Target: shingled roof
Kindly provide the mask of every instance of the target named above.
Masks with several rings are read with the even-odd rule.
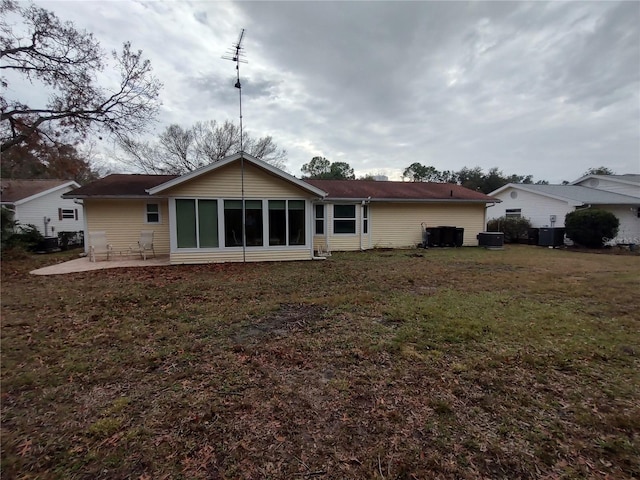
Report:
[[[103,178],[81,187],[65,194],[63,198],[114,197],[148,197],[146,190],[176,178],[179,175],[156,175],[134,174],[112,174]]]
[[[327,200],[344,199],[363,200],[368,199],[372,201],[381,200],[416,201],[457,201],[486,203],[496,201],[496,199],[482,193],[454,184],[443,183],[421,182],[376,181],[366,180],[324,180],[308,179],[304,181],[328,192]]]
[[[0,201],[3,203],[14,203],[53,189],[67,185],[77,185],[74,181],[70,180],[48,179],[3,179],[0,183]]]

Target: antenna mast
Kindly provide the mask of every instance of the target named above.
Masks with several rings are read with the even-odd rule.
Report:
[[[240,130],[240,150],[241,188],[242,216],[242,248],[243,262],[246,262],[246,208],[245,203],[244,180],[243,130],[242,111],[242,94],[239,69],[240,63],[248,63],[242,57],[244,56],[242,44],[245,30],[243,28],[237,41],[227,52],[222,58],[233,61],[236,65],[237,79],[234,87],[238,89],[239,93],[239,108]]]
[[[240,129],[240,152],[243,152],[243,138],[242,105],[242,94],[239,69],[240,63],[248,63],[244,58],[242,43],[244,37],[245,29],[243,28],[239,36],[238,41],[229,48],[227,52],[222,58],[225,59],[230,60],[236,63],[237,80],[234,86],[239,89],[239,107]]]

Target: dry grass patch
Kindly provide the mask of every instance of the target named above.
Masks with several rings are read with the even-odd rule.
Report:
[[[472,248],[337,254],[324,262],[158,267],[108,270],[50,277],[30,277],[27,273],[41,258],[2,263],[2,469],[7,478],[637,478],[640,474],[640,335],[638,290],[640,257],[590,254],[514,246],[498,253]]]

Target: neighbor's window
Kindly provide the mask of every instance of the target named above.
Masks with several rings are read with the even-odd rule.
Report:
[[[146,223],[160,223],[160,211],[159,204],[155,203],[146,203]]]
[[[75,213],[74,209],[62,209],[61,211],[61,215],[62,219],[76,219]]]
[[[325,233],[325,205],[321,204],[315,204],[315,235],[321,235]]]
[[[508,218],[521,218],[521,209],[506,209],[506,211],[505,216]]]
[[[217,200],[176,199],[176,220],[177,242],[178,248],[215,248],[219,246],[218,233],[218,223]]]
[[[356,234],[356,205],[334,205],[333,208],[334,214],[333,229],[335,234]]]

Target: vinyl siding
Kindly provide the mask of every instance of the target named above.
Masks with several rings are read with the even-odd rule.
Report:
[[[614,205],[598,205],[593,207],[609,211],[617,217],[620,222],[617,237],[610,243],[622,243],[627,244],[629,243],[640,244],[640,218],[638,218],[637,207]]]
[[[223,249],[217,252],[173,252],[170,257],[171,264],[195,264],[212,263],[239,262],[243,262],[243,254],[241,249],[227,250]],[[308,246],[303,249],[269,250],[252,250],[249,246],[246,250],[246,262],[281,261],[310,260],[312,257]]]
[[[564,222],[566,214],[572,212],[575,208],[564,201],[525,191],[509,188],[494,196],[503,201],[486,210],[488,219],[498,218],[504,216],[507,209],[521,209],[521,216],[530,220],[532,227],[538,228],[551,226],[550,215],[556,215],[556,221],[553,227],[564,227]],[[517,191],[517,198],[511,198],[511,191]]]
[[[445,204],[431,203],[427,204],[393,203],[371,203],[370,218],[371,244],[373,248],[393,248],[414,247],[422,241],[422,231],[421,222],[433,227],[440,226],[452,226],[464,228],[463,246],[474,246],[478,245],[476,237],[478,233],[484,231],[485,217],[485,204]]]
[[[34,224],[42,234],[45,235],[45,229],[44,218],[47,217],[50,221],[47,226],[46,234],[49,236],[57,236],[59,232],[66,231],[81,231],[84,229],[83,216],[83,209],[82,205],[77,204],[71,199],[62,199],[60,196],[74,189],[74,187],[69,186],[34,199],[21,205],[17,205],[15,218],[21,225]],[[59,208],[77,211],[77,219],[59,219]]]
[[[632,196],[640,198],[640,186],[636,185],[631,185],[615,181],[599,178],[590,178],[576,184],[582,186],[610,192]]]
[[[121,200],[111,199],[107,200],[89,199],[84,200],[87,220],[87,242],[89,241],[88,233],[92,231],[105,231],[108,240],[116,253],[126,255],[129,251],[129,247],[137,245],[141,230],[153,230],[155,253],[159,255],[169,255],[169,223],[168,204],[166,199],[155,199],[151,198],[147,200]],[[158,203],[160,207],[160,224],[146,224],[146,203]]]
[[[222,168],[200,176],[166,191],[162,194],[175,197],[226,198],[241,198],[242,183],[240,162],[235,162]],[[311,198],[313,195],[291,183],[268,173],[245,161],[244,174],[244,189],[246,198],[265,198],[278,199],[301,198]]]

